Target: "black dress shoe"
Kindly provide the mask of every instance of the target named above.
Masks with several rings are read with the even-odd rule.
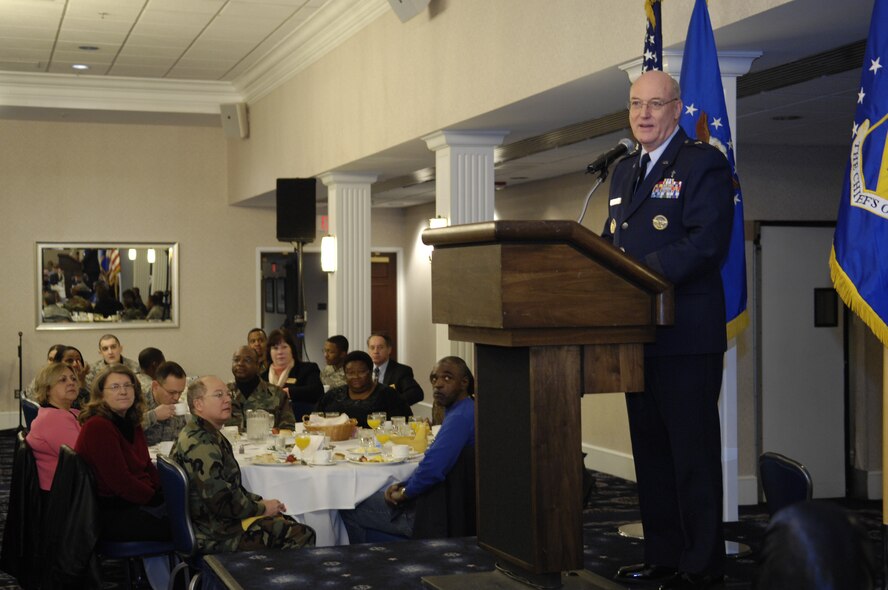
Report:
[[[619,568],[615,578],[628,581],[645,582],[663,582],[678,575],[677,569],[664,566],[642,564],[626,565]]]
[[[660,585],[659,590],[712,590],[724,588],[724,575],[715,575],[680,573],[668,580],[666,580]]]

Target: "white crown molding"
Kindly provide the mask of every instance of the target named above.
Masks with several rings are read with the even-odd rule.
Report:
[[[206,81],[20,72],[0,72],[0,106],[18,107],[199,114],[219,114],[221,104],[258,100],[316,61],[368,24],[389,10],[388,0],[333,0],[325,5],[294,33],[275,47],[252,68],[233,82],[223,81]]]
[[[219,104],[241,102],[243,98],[231,82],[180,80],[42,73],[0,72],[0,106],[154,112],[204,114],[219,114]]]
[[[380,16],[391,10],[387,0],[334,0],[326,4],[298,29],[274,48],[261,60],[236,80],[235,84],[248,102],[259,100],[312,64]]]

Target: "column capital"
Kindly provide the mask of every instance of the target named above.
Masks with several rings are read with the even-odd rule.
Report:
[[[440,130],[420,138],[427,143],[428,148],[432,151],[437,151],[446,147],[458,146],[463,147],[494,147],[500,145],[504,139],[511,131],[506,130]]]
[[[722,77],[738,77],[748,73],[753,61],[762,55],[762,51],[718,51],[719,67]],[[664,50],[663,55],[664,66],[663,71],[677,78],[680,76],[684,51]],[[642,57],[636,59],[618,66],[629,76],[630,82],[634,82],[642,73]]]
[[[326,186],[330,186],[334,184],[373,184],[378,178],[379,174],[367,173],[356,173],[336,171],[331,171],[320,174],[317,178]]]

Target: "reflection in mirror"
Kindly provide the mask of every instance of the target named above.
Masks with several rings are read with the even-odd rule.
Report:
[[[178,325],[177,263],[178,245],[173,243],[140,244],[64,243],[37,243],[37,278],[40,297],[37,307],[37,329],[52,329],[102,328],[108,322],[119,323],[119,327],[169,327]]]

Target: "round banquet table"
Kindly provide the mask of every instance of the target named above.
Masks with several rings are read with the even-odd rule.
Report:
[[[418,459],[396,464],[357,464],[349,462],[338,462],[330,466],[309,466],[298,463],[265,465],[252,463],[252,457],[259,453],[268,452],[264,445],[246,444],[245,453],[236,455],[240,465],[244,487],[264,498],[276,498],[287,506],[287,514],[312,527],[317,533],[316,546],[321,547],[348,544],[348,535],[337,511],[344,509],[351,509],[377,491],[392,483],[405,480],[417,467]],[[333,444],[338,448],[359,445],[358,441],[345,441]]]

